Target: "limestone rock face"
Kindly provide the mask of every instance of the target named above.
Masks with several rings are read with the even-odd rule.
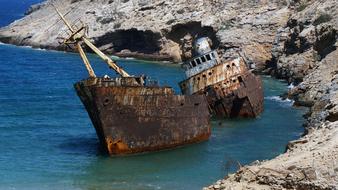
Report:
[[[337,17],[338,13],[337,9],[338,5],[337,1],[332,0],[320,1],[300,1],[294,9],[294,12],[287,23],[285,27],[280,28],[277,33],[272,50],[272,57],[275,64],[274,66],[276,70],[275,75],[280,78],[285,78],[292,82],[298,83],[302,82],[303,77],[310,73],[313,68],[325,58],[328,54],[336,49],[338,21]]]
[[[50,49],[70,50],[58,43],[58,38],[65,27],[56,14],[51,5],[52,1],[65,14],[67,19],[73,21],[79,18],[89,26],[88,35],[96,45],[106,52],[112,54],[119,53],[123,50],[129,50],[136,55],[153,55],[153,59],[168,59],[177,62],[191,58],[189,51],[190,42],[199,37],[209,37],[213,42],[214,48],[219,46],[224,47],[226,51],[233,52],[240,51],[250,61],[256,63],[262,67],[271,57],[270,52],[274,38],[277,29],[285,24],[289,15],[288,5],[287,1],[268,0],[260,1],[243,0],[239,3],[235,0],[166,0],[62,0],[56,1],[48,0],[45,2],[31,7],[27,12],[26,17],[0,29],[0,41],[20,45],[27,45],[35,47]],[[192,38],[187,40],[188,35]]]
[[[315,126],[326,120],[335,121],[337,118],[336,114],[337,94],[338,52],[337,48],[338,44],[338,2],[334,0],[324,0],[320,1],[300,1],[295,8],[294,13],[290,18],[286,26],[278,30],[272,52],[273,60],[275,63],[275,76],[286,79],[291,83],[298,85],[289,92],[289,97],[296,99],[296,104],[301,105],[310,106],[311,110],[309,120],[309,126]]]
[[[295,105],[308,106],[310,110],[306,116],[308,120],[305,124],[306,131],[303,137],[297,140],[289,142],[285,153],[272,160],[253,163],[249,166],[242,167],[234,174],[229,176],[204,189],[302,189],[338,189],[338,48],[338,1],[332,0],[290,1],[290,17],[285,25],[277,30],[274,42],[271,51],[271,60],[267,66],[272,68],[265,70],[276,77],[286,79],[295,86],[289,92],[288,97],[295,100]]]

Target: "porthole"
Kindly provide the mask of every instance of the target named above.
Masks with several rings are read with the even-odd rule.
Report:
[[[104,104],[105,106],[109,104],[110,101],[109,98],[105,98],[103,102],[103,106]]]

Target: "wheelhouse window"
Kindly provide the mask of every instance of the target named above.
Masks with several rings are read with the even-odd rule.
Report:
[[[211,59],[210,55],[208,54],[207,53],[206,58],[209,62]]]
[[[201,64],[201,62],[199,58],[197,59],[196,60],[197,64]]]
[[[195,67],[197,65],[195,61],[194,60],[192,61],[191,62],[192,67]]]
[[[215,56],[213,52],[212,51],[211,55],[214,59],[215,57]]]
[[[206,62],[206,58],[203,56],[202,55],[201,59],[203,63]]]

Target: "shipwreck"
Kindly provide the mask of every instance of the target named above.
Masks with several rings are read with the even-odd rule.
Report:
[[[257,117],[263,110],[263,99],[264,99],[261,79],[249,70],[244,60],[241,56],[227,61],[221,59],[216,50],[211,49],[209,38],[206,37],[195,40],[194,46],[193,59],[187,61],[181,64],[185,71],[186,79],[179,83],[182,93],[186,95],[192,95],[203,94],[206,96],[209,106],[210,112],[217,117]]]
[[[60,17],[67,27],[66,34],[67,37],[63,38],[62,42],[68,45],[72,44],[78,51],[84,63],[89,74],[89,78],[76,83],[74,86],[79,97],[84,105],[93,124],[100,142],[105,151],[111,155],[119,155],[152,151],[156,151],[199,142],[207,140],[210,135],[210,115],[206,98],[203,94],[185,95],[175,95],[174,90],[170,87],[160,87],[157,82],[147,80],[145,76],[132,76],[120,67],[109,57],[103,53],[88,40],[86,36],[86,28],[83,23],[71,25],[60,12],[56,7],[54,7]],[[88,47],[108,64],[110,68],[114,69],[119,76],[114,78],[106,77],[97,77],[82,47],[85,43]]]

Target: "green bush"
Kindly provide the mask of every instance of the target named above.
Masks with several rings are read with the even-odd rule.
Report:
[[[299,13],[300,12],[304,10],[308,5],[309,4],[303,3],[299,5],[296,9]]]
[[[323,23],[329,22],[332,18],[332,16],[326,13],[322,13],[318,18],[317,17],[313,23],[315,26],[319,25]]]

